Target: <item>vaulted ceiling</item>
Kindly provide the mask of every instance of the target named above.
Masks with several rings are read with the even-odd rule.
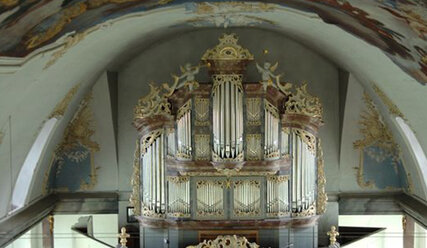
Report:
[[[226,33],[229,27],[242,27],[267,30],[284,35],[315,51],[355,77],[364,89],[372,93],[382,105],[381,109],[392,125],[395,115],[389,107],[394,105],[404,117],[415,133],[423,149],[427,152],[427,117],[425,113],[427,86],[427,7],[423,0],[381,0],[375,1],[299,0],[259,2],[214,2],[107,0],[60,1],[56,0],[37,1],[29,0],[0,0],[0,165],[10,165],[12,178],[16,178],[20,168],[43,123],[51,116],[57,106],[72,88],[79,84],[79,90],[71,99],[60,120],[56,136],[52,139],[39,164],[44,168],[37,171],[39,177],[43,177],[55,146],[59,143],[64,129],[75,113],[79,102],[101,74],[107,70],[118,70],[138,54],[149,49],[161,41],[197,30],[211,28],[223,28]],[[387,103],[375,92],[374,83],[394,104]],[[14,183],[13,179],[10,187],[1,189],[0,194],[10,194]],[[427,192],[420,191],[419,198],[427,199]],[[7,207],[1,206],[0,217]],[[7,172],[2,179],[9,181]],[[41,196],[36,194],[29,201]],[[165,60],[174,54],[165,55]],[[191,43],[185,48],[191,50]],[[263,39],[261,35],[253,39]],[[402,141],[401,146],[409,146]]]

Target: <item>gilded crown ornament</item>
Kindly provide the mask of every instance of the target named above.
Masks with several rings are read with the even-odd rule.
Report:
[[[238,38],[236,34],[224,34],[219,40],[219,44],[213,48],[206,51],[202,57],[202,61],[213,60],[253,60],[254,56],[249,52],[249,50],[244,48],[238,44]]]

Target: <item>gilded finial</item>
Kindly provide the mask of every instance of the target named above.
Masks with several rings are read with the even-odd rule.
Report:
[[[49,226],[49,230],[51,235],[53,234],[54,226],[54,217],[53,215],[49,215],[48,218]]]
[[[335,245],[336,243],[336,236],[339,236],[339,232],[336,231],[336,227],[335,226],[331,226],[331,230],[327,232],[328,237],[329,235],[330,245]]]
[[[130,235],[126,233],[126,228],[124,227],[121,228],[121,233],[117,236],[121,239],[120,240],[121,247],[126,247],[127,242],[127,238],[131,237],[130,236]]]

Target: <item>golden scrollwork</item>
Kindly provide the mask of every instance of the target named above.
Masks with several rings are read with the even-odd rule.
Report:
[[[161,136],[164,132],[164,129],[157,129],[153,131],[152,131],[141,138],[141,148],[140,146],[141,151],[141,155],[144,155],[149,147],[154,143],[157,138]]]
[[[392,101],[377,85],[373,83],[372,87],[375,92],[381,100],[387,107],[390,113],[396,116],[398,116],[402,118],[403,119],[405,119],[404,115],[403,115],[399,109]]]
[[[170,183],[171,182],[175,184],[178,184],[185,183],[189,181],[189,177],[187,176],[171,176],[167,177],[167,179]]]
[[[289,175],[275,175],[273,176],[269,176],[268,175],[267,180],[272,182],[277,183],[287,182],[289,179]]]
[[[372,180],[365,181],[364,176],[364,151],[366,147],[377,146],[385,152],[381,157],[389,156],[393,158],[393,164],[400,160],[401,153],[400,148],[394,139],[390,129],[386,125],[372,99],[365,91],[363,98],[366,105],[366,110],[363,111],[361,115],[360,127],[360,131],[363,137],[362,139],[358,140],[353,143],[354,148],[359,150],[359,166],[354,168],[357,170],[357,183],[362,188],[372,189],[375,184]],[[387,105],[386,101],[379,95],[386,105]],[[371,154],[370,156],[375,156],[375,154]]]
[[[269,102],[270,101],[265,100],[264,102],[264,106],[266,110],[270,112],[274,117],[278,119],[280,118],[279,115],[279,111],[274,105]]]
[[[245,237],[242,237],[234,235],[233,236],[229,235],[224,235],[226,236],[218,236],[216,239],[212,240],[205,240],[201,243],[197,245],[193,246],[187,246],[187,248],[259,248],[258,244],[249,242]]]
[[[262,144],[261,139],[262,141],[262,135],[260,134],[247,134],[246,137],[246,147],[247,145],[246,154],[246,159],[250,161],[251,160],[262,160]]]
[[[134,112],[134,118],[136,119],[149,117],[157,115],[171,115],[171,106],[166,96],[161,92],[162,88],[151,83],[150,86],[150,93],[146,96],[139,99],[138,103],[135,107]]]
[[[176,218],[190,218],[191,216],[191,214],[184,213],[180,212],[174,212],[172,213],[167,213],[167,217]]]
[[[364,94],[364,100],[366,104],[367,109],[362,112],[361,116],[360,127],[360,131],[363,136],[363,139],[355,141],[353,144],[355,149],[363,149],[369,146],[374,145],[379,147],[385,151],[390,155],[396,157],[400,155],[400,150],[398,145],[394,140],[391,132],[384,122],[376,107],[371,98],[365,91]]]
[[[140,144],[139,140],[137,140],[134,154],[133,167],[133,172],[131,180],[132,192],[129,199],[130,205],[134,207],[134,211],[135,215],[141,215],[141,211],[140,190],[140,149],[139,144]]]
[[[55,153],[57,154],[60,153],[70,151],[80,145],[81,145],[87,148],[92,152],[96,152],[99,151],[99,144],[91,139],[95,131],[92,126],[93,114],[91,110],[88,105],[92,97],[89,93],[82,101],[77,112],[77,113],[73,119],[69,124],[65,130],[63,140],[60,144]]]
[[[189,100],[180,107],[177,112],[176,119],[178,120],[185,114],[189,111],[191,111],[192,106],[191,101],[191,99]]]
[[[266,176],[273,175],[277,173],[277,171],[260,171],[256,172],[250,171],[241,171],[234,169],[221,169],[223,170],[219,170],[210,172],[197,171],[191,172],[180,172],[179,171],[180,175],[191,176],[228,176],[226,177],[235,176]]]
[[[307,217],[316,215],[316,205],[314,202],[313,204],[309,206],[310,207],[300,212],[292,213],[292,217]],[[319,209],[317,209],[317,214],[319,214]]]
[[[318,139],[317,146],[317,191],[318,189],[317,196],[317,214],[320,215],[326,212],[326,208],[328,199],[326,192],[325,185],[326,187],[326,178],[324,170],[324,165],[323,150],[321,145],[321,141],[322,140]]]
[[[214,74],[213,76],[212,74],[213,82],[212,92],[215,92],[217,87],[224,84],[226,82],[231,83],[237,87],[241,91],[243,91],[242,81],[243,77],[243,75],[231,74]]]
[[[223,34],[223,36],[219,38],[220,43],[213,48],[206,51],[202,57],[202,61],[213,60],[253,60],[254,58],[252,54],[248,50],[237,44],[238,38],[236,34]]]
[[[209,160],[210,158],[210,135],[208,134],[197,134],[194,136],[195,148],[195,160]]]
[[[262,101],[261,98],[257,97],[248,97],[250,98],[246,98],[246,112],[247,124],[250,126],[257,126],[261,125],[261,105]]]
[[[195,97],[194,102],[195,121],[195,125],[198,126],[209,126],[209,102],[210,104],[209,98]]]
[[[58,117],[59,117],[63,116],[65,112],[71,101],[77,92],[80,86],[80,83],[70,89],[61,101],[58,103],[57,104],[52,112],[49,116],[49,118]]]
[[[212,152],[212,160],[215,162],[236,162],[243,161],[244,159],[244,153],[242,152],[235,157],[237,158],[222,158],[219,156],[213,151]]]
[[[322,119],[323,112],[323,108],[319,98],[311,95],[307,91],[307,83],[303,83],[300,87],[296,87],[296,93],[292,93],[289,98],[285,103],[285,114],[300,114],[310,116],[316,118]]]
[[[160,219],[165,217],[165,214],[161,213],[157,213],[153,210],[151,210],[146,206],[143,204],[142,203],[141,212],[141,216],[145,217],[152,218]]]
[[[316,137],[310,133],[302,129],[294,128],[293,127],[292,131],[295,132],[307,146],[309,151],[313,154],[317,153],[316,152]]]

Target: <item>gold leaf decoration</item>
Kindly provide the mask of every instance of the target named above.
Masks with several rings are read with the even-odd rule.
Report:
[[[378,95],[381,100],[387,107],[390,113],[396,116],[398,116],[405,120],[405,118],[404,116],[399,109],[392,101],[377,85],[373,84],[373,88],[376,94]]]
[[[254,58],[252,54],[248,50],[237,44],[238,39],[236,34],[225,34],[219,38],[220,43],[212,49],[208,49],[202,57],[202,61],[213,60],[253,60]]]
[[[91,110],[88,105],[92,97],[89,93],[83,100],[77,113],[73,119],[69,124],[65,130],[63,140],[59,146],[56,152],[64,153],[68,152],[77,147],[81,145],[85,147],[91,151],[89,152],[95,152],[99,151],[99,144],[96,142],[91,140],[91,138],[95,132],[92,126],[93,114]]]
[[[165,95],[161,93],[161,87],[150,83],[150,93],[146,96],[139,99],[138,103],[135,107],[134,112],[134,119],[144,118],[149,117],[156,115],[171,115],[171,106],[167,99]]]
[[[322,119],[323,112],[323,108],[319,98],[311,95],[307,91],[307,83],[303,83],[300,87],[296,87],[296,93],[292,93],[289,98],[285,103],[285,114],[298,114],[307,115],[316,118]]]
[[[361,116],[360,127],[360,131],[363,137],[362,139],[358,140],[353,143],[355,149],[363,150],[366,146],[367,147],[374,145],[379,147],[385,151],[390,155],[394,157],[399,156],[400,152],[399,146],[397,144],[394,140],[391,132],[384,122],[375,105],[369,95],[365,91],[363,98],[365,102],[367,109],[362,112]]]
[[[139,166],[140,160],[140,151],[139,142],[137,139],[136,144],[134,155],[133,168],[133,172],[131,180],[132,192],[129,199],[130,205],[134,207],[134,214],[137,215],[141,215],[140,191],[140,164]]]
[[[186,247],[189,248],[220,248],[218,247],[227,248],[259,248],[260,246],[255,243],[252,243],[248,241],[245,237],[242,237],[234,235],[232,236],[230,235],[220,236],[213,240],[205,240],[197,245],[193,246],[194,245],[188,246]]]
[[[325,187],[326,185],[326,178],[324,170],[324,164],[323,151],[320,138],[319,140],[318,138],[317,147],[318,151],[317,156],[317,181],[318,179],[317,185],[318,189],[317,210],[317,214],[320,215],[325,213],[328,199]]]
[[[73,98],[77,92],[80,86],[80,84],[77,84],[77,85],[70,89],[61,101],[57,104],[52,112],[49,116],[49,118],[58,117],[62,117],[65,113],[66,110]]]

